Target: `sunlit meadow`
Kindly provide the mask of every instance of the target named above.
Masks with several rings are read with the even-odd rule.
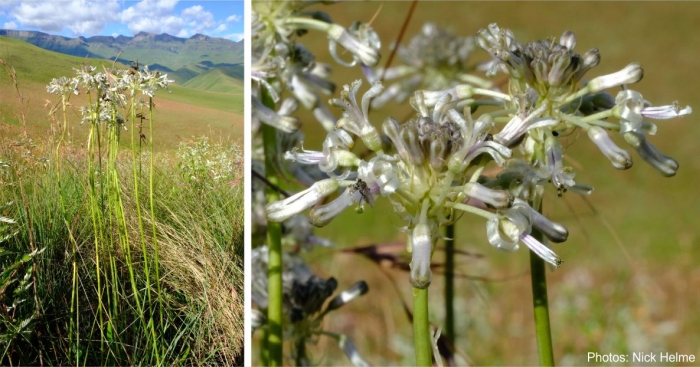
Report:
[[[24,91],[25,80],[17,77],[16,66],[3,60],[2,95],[16,98],[3,101],[5,115],[15,114],[15,125],[0,125],[0,262],[3,272],[0,281],[0,364],[9,365],[233,365],[243,362],[243,250],[242,143],[202,136],[176,144],[160,142],[155,150],[154,131],[167,128],[159,111],[167,108],[167,104],[156,106],[161,95],[169,93],[167,75],[136,66],[76,64],[70,75],[56,75],[42,93]],[[43,114],[26,108],[39,109],[32,101],[39,96],[47,101]]]
[[[569,191],[559,197],[550,184],[542,200],[545,217],[568,228],[567,241],[550,245],[563,262],[555,271],[547,271],[553,354],[555,364],[578,365],[589,363],[588,353],[619,354],[670,352],[697,356],[699,318],[694,311],[700,303],[692,291],[700,285],[696,263],[699,258],[696,223],[699,211],[694,190],[700,167],[695,156],[698,133],[692,115],[668,120],[654,120],[659,131],[648,139],[663,153],[676,159],[679,167],[674,177],[666,178],[646,162],[619,136],[610,135],[619,146],[629,152],[634,164],[629,170],[616,170],[582,129],[561,142],[565,150],[564,163],[576,172],[575,180],[595,187],[588,197]],[[582,55],[591,48],[599,50],[600,63],[585,75],[584,80],[616,72],[633,63],[639,63],[644,71],[641,81],[628,85],[657,107],[678,101],[680,107],[699,105],[700,95],[692,84],[699,39],[696,22],[700,7],[692,3],[492,3],[418,2],[400,44],[407,45],[429,20],[457,36],[472,36],[492,23],[511,30],[521,44],[542,39],[558,39],[565,30],[576,34],[575,52]],[[348,209],[324,227],[315,230],[314,235],[332,241],[336,246],[301,253],[309,267],[323,280],[333,276],[341,289],[363,279],[370,291],[324,318],[321,329],[353,338],[356,351],[369,365],[416,364],[413,328],[404,308],[412,309],[413,290],[408,266],[412,257],[406,250],[407,235],[400,231],[405,224],[401,216],[392,213],[392,204],[375,196],[372,208],[365,201],[362,215]],[[490,247],[483,221],[466,213],[455,226],[454,333],[454,361],[457,365],[532,365],[540,362],[535,334],[527,246],[509,254]],[[411,2],[353,3],[308,8],[327,12],[335,23],[348,27],[352,21],[370,22],[382,42],[380,66],[384,66],[391,52],[389,45],[398,38]],[[364,82],[357,95],[358,102],[371,85],[361,69],[338,66],[329,55],[327,34],[313,30],[299,39],[319,61],[333,65],[329,79],[337,85],[334,93],[318,100],[338,98],[343,86],[359,78]],[[445,331],[444,246],[441,239],[436,243],[429,303],[429,322]],[[307,344],[309,359],[316,364],[347,365],[348,357],[333,338],[316,337]],[[302,107],[294,116],[303,122],[304,149],[320,151],[327,133],[311,112]],[[387,116],[403,121],[417,113],[405,102],[390,102],[369,112],[370,120],[378,130]],[[490,60],[489,54],[477,46],[468,60],[473,65]],[[265,335],[258,333],[253,356],[265,358]],[[500,71],[491,81],[497,86],[507,85],[506,75]],[[286,363],[297,363],[293,349],[285,349]],[[281,184],[293,193],[309,186]],[[329,107],[337,120],[343,109]],[[367,150],[359,138],[356,154]],[[352,59],[351,52],[340,52],[340,59]],[[620,87],[608,90],[614,99]],[[396,55],[391,66],[402,63]],[[373,252],[375,244],[383,257]]]

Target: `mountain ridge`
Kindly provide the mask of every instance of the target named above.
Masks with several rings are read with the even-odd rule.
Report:
[[[45,49],[79,57],[86,57],[126,61],[138,62],[143,65],[158,64],[174,71],[190,64],[214,65],[219,64],[243,64],[244,41],[235,42],[227,39],[196,34],[188,38],[182,38],[163,33],[159,34],[140,32],[132,37],[122,35],[116,36],[103,36],[79,37],[73,38],[36,31],[0,29],[0,35],[21,40]]]

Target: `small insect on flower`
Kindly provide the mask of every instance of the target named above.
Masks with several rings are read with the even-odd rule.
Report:
[[[128,72],[132,75],[136,74],[137,71],[138,73],[139,67],[139,63],[137,58],[137,61],[130,61],[130,68]]]
[[[356,211],[358,213],[363,213],[364,211],[363,203],[367,203],[371,207],[373,207],[374,201],[373,197],[369,188],[366,183],[362,180],[358,178],[356,183],[350,187],[350,194],[352,194],[354,200],[356,200],[358,204]],[[359,195],[359,198],[356,197]]]

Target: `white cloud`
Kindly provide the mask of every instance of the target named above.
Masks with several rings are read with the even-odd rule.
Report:
[[[184,23],[181,18],[172,15],[174,8],[179,0],[143,0],[134,5],[129,7],[122,11],[120,17],[122,22],[127,25],[130,31],[134,33],[145,32],[158,34],[162,33],[175,34],[179,33],[182,29]]]
[[[38,28],[43,31],[59,32],[67,28],[75,35],[91,35],[100,33],[105,25],[118,19],[119,5],[116,0],[101,1],[83,0],[72,0],[70,1],[41,1],[21,3],[11,10],[11,14],[22,26]]]
[[[12,22],[7,22],[3,24],[3,28],[6,29],[15,29],[17,28],[17,24],[15,22],[11,21]]]
[[[226,22],[239,22],[242,18],[242,16],[234,14],[226,18]]]
[[[121,12],[121,21],[128,26],[130,31],[134,33],[143,32],[153,33],[157,34],[166,33],[180,37],[187,37],[197,33],[207,33],[218,25],[212,13],[206,10],[200,5],[194,5],[183,10],[179,15],[174,13],[175,6],[178,0],[142,0]]]
[[[226,30],[227,28],[228,27],[224,24],[221,24],[213,31],[217,32],[221,32]]]
[[[237,42],[243,39],[244,34],[242,33],[234,33],[230,34],[224,35],[221,37],[232,40]]]
[[[212,28],[216,25],[213,14],[211,12],[205,11],[201,5],[197,5],[184,9],[181,14],[184,19],[190,21],[190,25],[194,28],[191,31],[194,33],[202,33],[207,30]]]

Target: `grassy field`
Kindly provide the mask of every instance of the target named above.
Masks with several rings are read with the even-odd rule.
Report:
[[[585,136],[568,148],[569,164],[577,169],[576,179],[596,187],[590,198],[567,193],[562,199],[550,192],[545,198],[544,211],[549,217],[570,229],[569,241],[553,247],[565,262],[561,268],[548,274],[555,361],[562,365],[585,365],[588,352],[608,353],[659,352],[698,354],[700,319],[697,312],[700,300],[693,290],[699,287],[700,233],[696,224],[700,215],[700,201],[696,192],[700,168],[697,145],[700,135],[694,116],[658,122],[659,132],[649,139],[663,152],[675,158],[681,166],[676,177],[663,178],[633,153],[634,167],[627,171],[616,171]],[[700,6],[696,3],[673,3],[429,2],[419,2],[404,39],[404,44],[428,20],[457,34],[470,35],[494,22],[513,31],[520,43],[559,35],[569,29],[577,35],[577,53],[598,47],[603,62],[586,75],[590,77],[612,73],[635,61],[643,64],[645,78],[633,87],[656,106],[674,102],[700,109],[700,92],[693,84],[698,55]],[[459,364],[488,365],[534,365],[538,363],[532,316],[528,256],[524,248],[513,254],[499,252],[487,244],[484,221],[465,215],[456,228],[457,249],[479,253],[482,257],[461,256],[457,261],[462,278],[457,283],[457,350]],[[369,283],[369,294],[328,318],[323,328],[352,336],[360,352],[372,365],[407,365],[413,362],[412,328],[402,308],[402,301],[411,304],[411,289],[406,272],[379,266],[357,254],[320,248],[306,257],[322,278],[336,276],[341,288],[363,278]],[[388,202],[377,200],[377,206],[360,215],[348,210],[316,234],[333,240],[340,249],[406,241],[398,231],[402,222],[392,214]],[[372,21],[383,43],[382,65],[389,59],[389,44],[397,37],[410,2],[338,4],[316,8],[328,12],[334,21],[348,27],[353,20]],[[343,353],[322,338],[312,355],[318,364],[343,365],[348,363]],[[431,287],[431,321],[439,327],[444,317],[441,279],[436,276]],[[328,56],[326,35],[311,32],[301,39],[321,61],[334,64]],[[320,150],[323,135],[310,114],[303,115],[306,149]],[[370,114],[376,127],[387,116],[403,118],[411,113],[408,105],[391,104]],[[339,87],[362,77],[359,70],[334,66],[333,79]],[[486,54],[480,50],[475,60],[486,60]],[[439,249],[434,260],[444,261]],[[400,245],[397,253],[406,253]]]
[[[137,99],[127,97],[125,109],[111,104],[119,95],[87,90],[88,80],[97,80],[95,74],[81,76],[80,95],[74,96],[68,91],[59,96],[45,92],[50,78],[73,77],[82,60],[44,51],[17,41],[1,39],[0,44],[12,62],[1,57],[4,66],[0,82],[0,277],[0,365],[238,365],[243,361],[243,253],[242,117],[232,111],[241,111],[242,95],[220,93],[203,97],[190,88],[174,87],[173,94],[157,90],[153,108],[138,110],[146,117],[153,115],[152,132],[148,119],[135,118]],[[112,70],[103,91],[116,90],[129,97],[134,79],[142,89],[146,82],[125,71]],[[99,98],[107,119],[90,118],[82,125],[80,108],[88,105],[88,93],[92,101]],[[169,99],[173,95],[177,98],[206,100],[210,103],[204,107]],[[123,114],[127,123],[121,124],[116,114]]]
[[[213,69],[199,75],[189,80],[183,84],[184,87],[206,91],[232,93],[239,95],[243,94],[243,66],[237,66],[235,67],[230,67]]]

